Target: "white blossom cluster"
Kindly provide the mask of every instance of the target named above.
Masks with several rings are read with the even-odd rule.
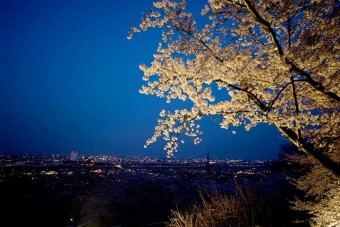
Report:
[[[144,74],[143,79],[148,83],[140,89],[140,93],[165,98],[168,103],[175,99],[192,102],[192,109],[177,110],[173,113],[163,110],[154,134],[146,143],[146,147],[161,137],[167,141],[166,149],[170,157],[178,148],[178,135],[183,132],[189,137],[193,137],[195,143],[200,142],[199,135],[201,134],[194,122],[205,116],[222,115],[221,127],[242,126],[248,130],[259,123],[264,122],[275,125],[281,133],[307,153],[314,152],[324,152],[331,156],[339,155],[340,115],[340,60],[339,30],[340,20],[335,8],[335,1],[327,0],[304,1],[286,0],[230,0],[226,1],[212,0],[203,8],[202,13],[208,22],[199,28],[192,14],[186,11],[186,1],[177,1],[163,0],[153,4],[154,8],[144,15],[138,28],[133,27],[129,35],[152,28],[160,28],[162,32],[161,41],[150,65],[141,65],[140,68]],[[229,97],[222,101],[216,101],[214,84]]]
[[[195,144],[196,144],[202,141],[199,137],[202,133],[199,128],[201,127],[195,124],[195,120],[200,118],[185,109],[181,110],[177,110],[173,113],[167,112],[163,109],[160,113],[160,117],[163,118],[158,120],[158,124],[155,128],[155,132],[153,136],[147,140],[145,147],[156,141],[160,136],[167,142],[165,148],[163,149],[167,151],[168,157],[173,156],[174,152],[177,152],[180,132],[184,132],[187,137],[192,137]],[[184,143],[184,139],[179,142]]]

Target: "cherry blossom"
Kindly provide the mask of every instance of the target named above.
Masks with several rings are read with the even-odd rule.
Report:
[[[192,108],[173,112],[162,110],[153,136],[146,143],[146,147],[161,137],[167,142],[165,149],[170,157],[178,150],[179,134],[193,138],[194,143],[199,143],[201,132],[195,122],[206,116],[221,116],[220,127],[227,129],[231,126],[242,126],[248,130],[260,123],[273,124],[286,137],[301,150],[320,162],[324,166],[339,176],[340,100],[339,34],[340,20],[338,10],[339,6],[336,0],[295,1],[265,0],[210,0],[202,9],[205,25],[198,25],[192,13],[190,13],[185,0],[181,1],[163,0],[155,3],[150,11],[144,15],[138,28],[133,26],[128,36],[153,28],[161,29],[162,33],[157,51],[151,64],[140,66],[146,84],[140,89],[140,93],[165,98],[168,103],[175,99],[190,102]],[[217,92],[225,92],[229,97],[223,101],[216,99]]]

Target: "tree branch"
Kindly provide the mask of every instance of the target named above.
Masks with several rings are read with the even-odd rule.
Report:
[[[277,49],[279,56],[283,57],[283,51],[281,46],[278,40],[274,31],[269,22],[264,19],[251,4],[249,1],[250,0],[243,0],[248,10],[258,22],[264,26],[267,29],[271,36],[275,46]]]
[[[293,93],[294,102],[296,111],[296,115],[299,115],[300,112],[298,102],[297,94],[295,85],[293,76],[291,76],[291,80]],[[301,131],[299,127],[298,117],[296,120],[296,125],[298,138],[299,140],[303,137],[301,135]]]
[[[292,130],[286,127],[276,125],[276,126],[280,132],[284,135],[303,152],[313,157],[317,160],[327,169],[333,173],[336,177],[340,178],[340,164],[331,159],[327,156],[326,156],[322,150],[316,149],[314,145],[307,142],[301,138],[298,138],[298,135]]]
[[[222,63],[223,63],[223,59],[219,58],[211,49],[204,41],[197,37],[189,31],[185,29],[182,27],[180,22],[173,14],[169,12],[168,14],[176,21],[179,26],[168,24],[168,26],[170,26],[174,28],[179,31],[182,35],[190,44],[194,48],[193,44],[190,42],[189,38],[184,35],[184,33],[188,35],[188,36],[193,38],[200,43],[206,48],[210,51],[215,58]]]
[[[251,92],[246,89],[238,87],[234,85],[230,84],[228,84],[224,81],[220,79],[216,79],[215,82],[218,82],[223,83],[232,88],[239,91],[245,92],[255,103],[262,111],[266,112],[268,111],[268,107],[263,103],[261,101],[258,97]]]
[[[340,102],[340,96],[335,93],[330,91],[326,91],[326,88],[320,83],[314,80],[313,79],[310,74],[306,72],[300,68],[288,59],[285,59],[286,63],[291,66],[291,70],[304,77],[305,77],[306,81],[307,82],[314,88],[319,91],[326,95],[330,98],[338,102]]]
[[[338,102],[340,102],[340,96],[330,91],[326,91],[326,88],[320,83],[314,80],[313,79],[310,74],[306,72],[300,68],[292,62],[286,58],[284,58],[286,64],[290,65],[292,70],[300,75],[305,77],[307,82],[314,88],[319,91],[326,95],[332,99]],[[251,4],[249,0],[243,0],[249,11],[257,21],[261,24],[267,29],[271,36],[273,40],[274,44],[278,51],[279,56],[282,57],[284,56],[283,50],[278,40],[274,31],[269,22],[265,20]]]
[[[284,90],[291,84],[292,84],[293,81],[292,81],[283,86],[276,96],[270,103],[269,107],[268,108],[268,112],[271,111],[272,108],[274,104]],[[299,82],[304,81],[306,80],[294,80],[295,82]]]

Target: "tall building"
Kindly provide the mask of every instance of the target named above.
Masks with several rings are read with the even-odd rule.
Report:
[[[70,160],[73,161],[77,161],[78,159],[78,152],[76,151],[71,151],[70,156]]]

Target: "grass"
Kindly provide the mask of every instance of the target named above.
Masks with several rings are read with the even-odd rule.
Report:
[[[199,204],[195,204],[188,209],[183,211],[176,210],[172,210],[169,223],[168,223],[167,227],[222,227],[233,226],[231,227],[242,226],[271,226],[270,222],[272,221],[272,215],[268,206],[260,193],[237,186],[237,192],[233,194],[228,195],[201,193],[202,202]]]

